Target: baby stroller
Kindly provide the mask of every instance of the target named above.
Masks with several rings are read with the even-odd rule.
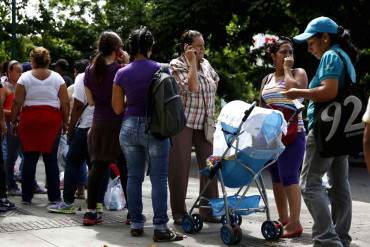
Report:
[[[242,232],[239,226],[242,222],[242,215],[247,215],[256,212],[265,212],[267,219],[261,226],[262,235],[268,240],[276,240],[280,238],[283,232],[283,227],[279,222],[271,220],[267,195],[261,173],[265,169],[276,161],[285,148],[281,141],[281,134],[286,132],[287,125],[282,114],[275,110],[256,107],[256,103],[248,104],[242,101],[232,101],[224,106],[221,111],[216,128],[213,145],[213,158],[208,159],[208,166],[200,172],[208,176],[210,180],[192,206],[188,214],[182,218],[182,227],[185,233],[196,233],[202,230],[203,222],[201,215],[192,213],[195,208],[200,208],[200,200],[206,200],[214,216],[221,217],[222,226],[220,232],[221,238],[226,245],[238,244],[242,238]],[[215,177],[219,180],[222,188],[223,198],[207,199],[203,195],[209,183]],[[253,181],[256,185],[260,195],[245,196]],[[235,195],[228,196],[225,187],[232,188],[239,188]],[[264,206],[258,206],[262,197]]]

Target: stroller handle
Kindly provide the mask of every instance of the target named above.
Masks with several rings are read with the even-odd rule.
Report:
[[[249,108],[250,109],[247,109],[244,113],[244,117],[242,119],[242,123],[244,123],[247,119],[253,110],[257,103],[255,102],[257,101],[254,101]]]

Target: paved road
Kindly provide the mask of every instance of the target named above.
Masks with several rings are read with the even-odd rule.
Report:
[[[120,246],[223,246],[219,234],[220,224],[205,224],[203,230],[195,235],[189,235],[184,241],[173,243],[157,244],[152,241],[153,228],[151,222],[152,214],[150,194],[151,190],[149,179],[147,177],[143,186],[144,213],[147,217],[144,236],[140,238],[130,237],[129,228],[122,223],[126,212],[105,212],[104,217],[105,224],[93,227],[85,227],[81,225],[83,212],[87,204],[82,200],[78,200],[77,204],[83,209],[75,215],[70,216],[47,213],[45,208],[47,200],[45,195],[36,195],[32,206],[27,206],[20,204],[20,198],[9,198],[16,203],[19,210],[0,216],[0,247],[12,246],[43,247],[56,246],[60,247],[83,246],[107,246],[111,247]],[[352,246],[369,246],[370,232],[370,179],[364,168],[350,168],[350,175],[353,197],[353,221],[351,232],[354,241]],[[259,229],[266,216],[260,213],[244,217],[241,227],[243,231],[243,239],[240,246],[312,246],[310,235],[311,231],[312,220],[303,202],[302,205],[302,220],[304,227],[304,232],[302,237],[292,240],[280,240],[276,242],[267,242],[263,238]],[[190,205],[195,200],[198,190],[197,169],[193,168],[189,183],[187,204]],[[264,174],[267,185],[267,190],[270,201],[273,219],[277,218],[275,206],[272,195],[268,172]],[[41,162],[38,166],[38,180],[43,181],[43,166]],[[257,194],[256,188],[252,187],[249,194]],[[180,227],[174,226],[170,220],[170,227],[182,231]],[[234,191],[228,189],[228,193]]]

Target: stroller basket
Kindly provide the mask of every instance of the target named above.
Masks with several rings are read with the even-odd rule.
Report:
[[[259,195],[245,196],[237,196],[233,195],[235,196],[228,196],[227,199],[229,206],[230,209],[233,209],[233,211],[241,215],[247,215],[254,212],[256,210],[252,210],[258,208],[260,200],[261,197]],[[225,214],[225,210],[224,199],[222,198],[217,198],[215,199],[211,199],[209,202],[210,207],[211,205],[213,216],[219,217]],[[238,206],[237,205],[237,203],[239,203]],[[238,207],[237,209],[236,206]]]

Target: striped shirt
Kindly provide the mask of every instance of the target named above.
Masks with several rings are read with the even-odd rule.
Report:
[[[219,80],[219,76],[206,59],[204,59],[200,64],[200,68],[198,71],[198,80],[200,84],[200,88],[199,92],[192,92],[189,90],[188,77],[189,67],[184,56],[173,59],[170,63],[170,72],[175,78],[180,88],[180,94],[183,101],[185,114],[187,121],[186,127],[199,130],[204,128],[203,127],[206,111],[204,101],[207,105],[207,116],[214,116],[215,108],[215,98]]]
[[[272,81],[271,80],[271,79],[273,75],[271,74],[268,78],[267,82],[262,90],[262,95],[261,95],[263,100],[266,105],[276,105],[274,106],[290,109],[294,111],[296,108],[292,100],[289,99],[284,95],[280,92],[286,91],[285,81],[283,80],[280,81],[276,83]],[[302,113],[299,113],[298,118],[298,132],[303,132],[305,131],[304,124],[302,116]],[[303,103],[303,98],[299,98],[301,99],[298,99],[300,103]]]

